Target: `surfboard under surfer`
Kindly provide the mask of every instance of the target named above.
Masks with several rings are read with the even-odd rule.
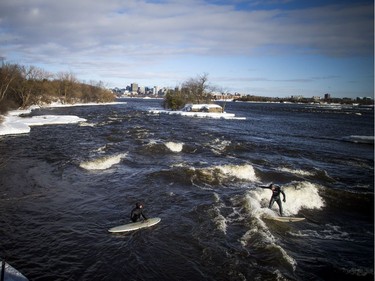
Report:
[[[280,197],[280,194],[284,195],[283,196],[283,202],[286,202],[286,197],[284,192],[281,188],[281,187],[272,183],[268,186],[261,186],[259,187],[264,188],[271,189],[272,193],[271,200],[270,198],[269,207],[267,208],[271,209],[275,201],[278,204],[279,208],[280,216],[283,216],[283,212],[282,205]]]
[[[131,216],[130,216],[132,221],[135,222],[140,221],[142,216],[143,220],[147,220],[147,217],[144,215],[143,210],[143,204],[138,202],[137,204],[136,202],[136,206],[131,212]]]

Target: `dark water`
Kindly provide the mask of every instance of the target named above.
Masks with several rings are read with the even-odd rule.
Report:
[[[374,111],[368,108],[331,108],[301,105],[226,103],[225,110],[247,120],[215,120],[149,113],[149,108],[160,108],[160,101],[128,99],[123,104],[36,110],[33,114],[76,115],[87,119],[86,123],[33,127],[28,135],[0,137],[0,255],[31,280],[374,280],[374,145]],[[157,226],[126,234],[109,234],[107,228],[128,222],[129,213],[136,201],[144,201],[148,216],[163,219]],[[303,222],[281,223],[265,218],[278,212],[277,205],[271,210],[267,209],[271,191],[257,187],[272,182],[282,185],[287,197],[284,207],[285,215],[307,217]]]

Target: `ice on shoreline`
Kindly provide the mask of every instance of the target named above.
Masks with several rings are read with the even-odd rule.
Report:
[[[71,115],[47,115],[28,117],[22,117],[22,115],[31,113],[32,110],[41,108],[38,106],[31,106],[30,108],[23,110],[15,110],[8,112],[8,114],[4,116],[0,116],[3,118],[3,122],[0,125],[0,136],[6,135],[25,134],[29,133],[31,129],[31,126],[37,126],[57,124],[73,124],[87,121],[86,119]],[[83,106],[102,105],[115,104],[113,103],[104,103],[100,104],[98,103],[76,104],[69,104],[53,103],[45,107],[62,107]]]
[[[196,112],[176,111],[162,110],[152,109],[154,110],[149,110],[150,113],[155,114],[161,114],[178,115],[190,117],[204,118],[223,119],[242,120],[246,120],[246,117],[236,117],[235,114],[229,113],[222,113],[202,112]]]
[[[177,111],[165,110],[153,109],[149,110],[150,113],[155,114],[161,114],[178,115],[192,117],[202,118],[225,119],[246,120],[246,117],[236,117],[234,113],[218,112],[210,111],[213,109],[220,109],[222,112],[222,107],[218,105],[214,104],[188,104],[181,110]]]

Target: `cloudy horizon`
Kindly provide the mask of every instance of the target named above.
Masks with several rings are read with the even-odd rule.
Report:
[[[74,1],[21,0],[17,1],[6,0],[0,2],[0,54],[7,62],[36,66],[51,72],[72,72],[80,81],[101,80],[109,87],[122,88],[134,82],[144,86],[162,86],[173,87],[190,78],[208,72],[208,81],[226,91],[263,96],[275,96],[284,97],[292,95],[319,96],[329,93],[334,97],[344,97],[373,96],[374,86],[374,2],[369,0],[352,1],[345,0],[339,1],[276,0],[256,1],[233,0],[229,1],[201,0],[182,1],[174,0],[139,0],[123,1],[119,0],[97,1],[86,0]]]

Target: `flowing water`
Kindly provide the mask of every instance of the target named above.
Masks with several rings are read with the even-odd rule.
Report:
[[[42,109],[33,111],[32,115],[74,115],[87,119],[85,123],[32,127],[30,134],[0,137],[0,255],[31,280],[374,280],[374,108],[333,107],[310,105],[234,103],[221,104],[227,111],[247,120],[222,120],[151,113],[150,109],[161,108],[161,100],[126,99],[115,105]],[[131,209],[137,201],[144,202],[147,216],[162,218],[161,222],[153,227],[125,234],[108,234],[108,228],[128,222]],[[281,185],[285,192],[284,215],[307,217],[303,222],[285,223],[266,219],[279,213],[276,203],[271,210],[267,208],[272,191],[258,187],[272,182]]]

